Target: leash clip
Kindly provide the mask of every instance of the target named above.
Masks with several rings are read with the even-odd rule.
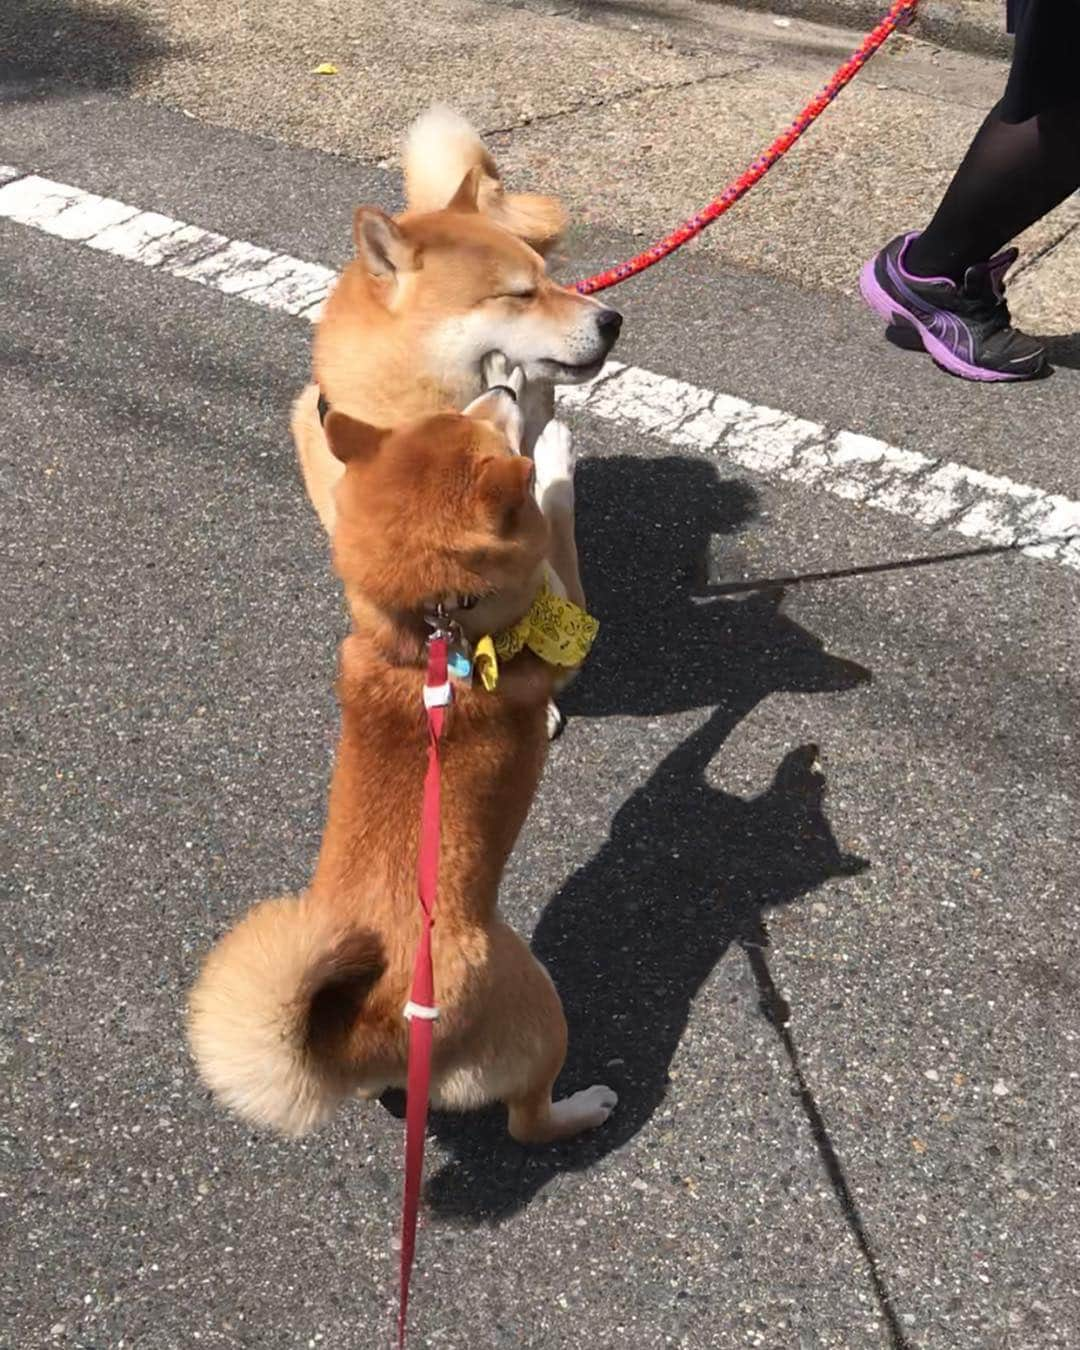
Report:
[[[428,646],[437,639],[444,639],[449,642],[454,640],[458,626],[454,620],[450,618],[444,601],[438,600],[433,611],[426,611],[424,615],[425,622],[433,631],[425,638]]]
[[[449,618],[445,603],[440,599],[436,604],[434,613],[425,612],[425,620],[432,629],[426,640],[429,656],[428,680],[430,680],[433,669],[431,651],[433,644],[438,641],[445,642],[448,653],[455,637],[456,623]],[[441,672],[444,677],[440,683],[434,684],[425,682],[423,689],[423,702],[426,709],[444,708],[452,702],[452,690],[450,681],[447,675],[447,667],[444,659]]]

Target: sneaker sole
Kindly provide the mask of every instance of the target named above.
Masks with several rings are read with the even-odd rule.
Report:
[[[859,287],[864,300],[887,324],[909,326],[918,334],[924,348],[937,364],[950,373],[968,380],[982,382],[1017,382],[1036,378],[1038,373],[1025,374],[996,371],[972,365],[962,360],[912,313],[906,310],[884,291],[875,275],[875,258],[867,262],[860,272]]]

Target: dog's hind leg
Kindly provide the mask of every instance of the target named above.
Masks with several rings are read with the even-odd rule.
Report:
[[[598,1084],[553,1103],[551,1093],[566,1058],[567,1027],[562,1004],[548,973],[513,929],[499,922],[491,930],[490,970],[494,980],[487,992],[472,1064],[461,1067],[458,1077],[459,1088],[470,1087],[475,1098],[461,1106],[495,1098],[507,1104],[509,1134],[520,1143],[553,1143],[602,1125],[619,1102],[611,1088]]]
[[[526,1067],[529,1071],[520,1089],[504,1097],[508,1110],[508,1131],[513,1138],[523,1144],[543,1145],[565,1139],[605,1124],[618,1102],[617,1094],[607,1085],[594,1085],[558,1101],[553,1100],[553,1087],[565,1060],[566,1026],[560,1002],[547,974],[522,944],[523,955],[547,983],[550,1002],[544,1010],[549,1033],[540,1053]],[[519,1009],[517,1015],[535,1018],[539,1010],[535,1005],[528,1009]]]
[[[469,1039],[467,1054],[439,1079],[434,1097],[438,1105],[451,1109],[469,1109],[497,1099],[507,1104],[509,1133],[519,1142],[533,1144],[551,1143],[605,1123],[618,1101],[615,1092],[606,1086],[597,1085],[554,1103],[551,1090],[566,1058],[567,1028],[560,1000],[549,975],[516,932],[498,921],[491,928],[487,969],[490,982],[482,993]]]
[[[605,1123],[617,1103],[617,1096],[613,1090],[598,1084],[559,1101],[552,1101],[550,1082],[531,1095],[509,1104],[509,1132],[514,1139],[524,1144],[546,1144],[569,1138]]]

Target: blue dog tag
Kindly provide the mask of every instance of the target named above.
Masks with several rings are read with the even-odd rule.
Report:
[[[472,674],[472,662],[464,652],[458,649],[454,649],[448,654],[448,669],[452,678],[462,682],[470,682]]]

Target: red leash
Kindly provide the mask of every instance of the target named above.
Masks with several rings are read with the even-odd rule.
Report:
[[[440,744],[451,693],[447,669],[449,636],[440,623],[428,641],[428,664],[424,692],[428,729],[428,762],[424,786],[418,871],[418,889],[422,921],[410,999],[404,1013],[409,1020],[405,1168],[401,1239],[398,1345],[405,1346],[410,1279],[413,1268],[430,1087],[434,1020],[439,1016],[435,1003],[431,940],[438,881],[441,781]],[[912,18],[919,0],[895,0],[888,13],[796,119],[750,167],[715,200],[663,240],[635,258],[577,283],[575,289],[584,295],[603,290],[647,269],[695,237],[734,205],[802,135],[901,22]]]
[[[818,94],[808,103],[791,124],[749,167],[716,198],[672,233],[636,257],[576,283],[573,289],[582,294],[591,294],[615,285],[651,267],[701,233],[745,195],[806,131],[897,27],[910,21],[914,16],[918,0],[893,0],[887,15],[866,37],[850,58],[837,70]]]
[[[441,773],[440,744],[451,693],[448,674],[449,636],[440,624],[428,640],[428,667],[423,693],[428,729],[428,762],[424,785],[418,870],[418,892],[421,910],[421,933],[417,950],[410,999],[404,1011],[409,1023],[404,1196],[402,1212],[398,1346],[405,1345],[410,1278],[413,1266],[431,1077],[433,1025],[439,1014],[435,1004],[431,939],[437,890],[440,837]]]

